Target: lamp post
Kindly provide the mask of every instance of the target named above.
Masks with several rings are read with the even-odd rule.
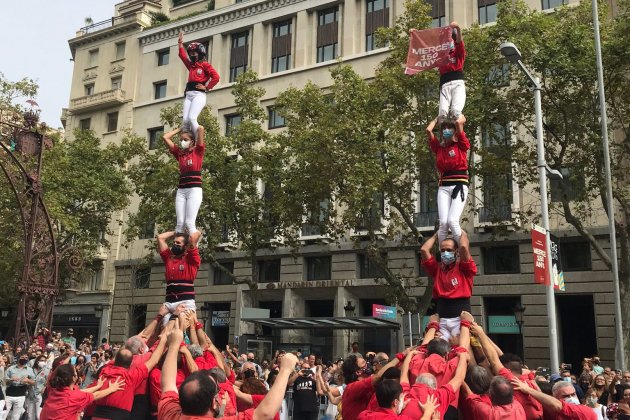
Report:
[[[524,355],[523,342],[524,342],[522,334],[522,327],[524,323],[523,318],[523,314],[527,308],[521,304],[523,303],[519,300],[512,309],[515,317],[515,320],[518,326],[519,338],[519,343],[518,349],[523,357],[524,359]]]
[[[352,305],[352,301],[347,301],[346,307],[345,305],[344,308],[343,308],[345,312],[346,317],[349,318],[354,316],[355,306]],[[352,329],[347,329],[348,335],[348,351],[351,351],[351,337]]]
[[[550,169],[546,163],[543,138],[543,128],[541,94],[541,87],[539,78],[532,75],[524,65],[521,60],[521,54],[517,47],[512,43],[507,42],[501,44],[500,48],[503,56],[509,61],[516,64],[525,75],[532,85],[534,93],[535,107],[535,114],[537,149],[537,163],[539,179],[539,185],[541,197],[541,212],[543,227],[546,233],[546,243],[547,265],[550,280],[546,288],[546,296],[549,331],[550,362],[552,373],[558,373],[559,365],[556,310],[555,305],[555,293],[551,268],[550,238],[546,173],[548,172],[553,176],[561,179],[562,175],[557,171]]]
[[[208,302],[204,302],[199,311],[200,315],[200,317],[203,321],[204,327],[204,332],[206,329],[206,321],[210,318],[211,314],[211,304]]]
[[[616,234],[616,229],[614,217],[614,205],[613,201],[609,146],[607,126],[607,109],[605,96],[601,47],[598,10],[597,0],[592,0],[592,13],[594,32],[598,87],[600,110],[600,118],[604,164],[604,173],[606,181],[606,203],[608,210],[609,229],[611,252],[611,259],[615,305],[616,357],[615,365],[620,367],[624,372],[626,369],[626,362],[624,352],[624,339],[623,335],[621,301],[620,295],[618,265]]]

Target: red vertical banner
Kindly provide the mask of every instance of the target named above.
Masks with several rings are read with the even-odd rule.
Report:
[[[441,66],[447,63],[449,59],[449,53],[452,40],[452,29],[450,26],[431,29],[421,30],[412,29],[410,32],[410,39],[405,74],[411,75],[426,70]]]
[[[531,233],[533,253],[534,275],[535,282],[539,284],[550,285],[549,268],[549,257],[547,253],[547,239],[545,230],[543,228],[534,225],[532,228]]]

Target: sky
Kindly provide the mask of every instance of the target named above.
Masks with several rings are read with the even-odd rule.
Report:
[[[61,127],[60,117],[62,108],[68,107],[73,65],[72,58],[68,44],[68,40],[74,37],[77,30],[85,25],[84,21],[86,17],[91,17],[95,23],[111,18],[114,13],[114,5],[122,0],[22,0],[11,2],[11,6],[5,5],[0,15],[0,70],[9,81],[18,81],[25,77],[35,80],[39,85],[39,92],[36,100],[42,111],[40,120],[54,128]],[[19,102],[24,104],[24,99]]]

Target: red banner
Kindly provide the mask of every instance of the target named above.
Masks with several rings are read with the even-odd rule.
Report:
[[[411,29],[410,34],[410,41],[405,72],[405,74],[414,74],[426,70],[441,66],[447,63],[449,59],[449,53],[452,40],[452,28],[449,26],[439,28],[420,30]]]
[[[550,285],[549,270],[549,259],[547,253],[547,239],[545,230],[537,226],[533,226],[531,232],[533,253],[534,273],[534,278],[536,283],[547,285]]]

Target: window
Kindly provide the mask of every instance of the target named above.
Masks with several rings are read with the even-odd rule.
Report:
[[[431,227],[435,226],[435,221],[438,220],[437,205],[437,188],[438,190],[437,182],[433,181],[423,182],[419,184],[417,208],[417,212],[415,215],[415,227]]]
[[[219,268],[215,267],[213,272],[214,274],[214,285],[229,285],[233,283],[232,279],[229,275]],[[231,273],[234,273],[234,262],[219,262],[223,267]]]
[[[482,248],[484,268],[484,274],[515,274],[520,273],[519,249],[518,245],[509,245],[507,246],[486,247]]]
[[[166,97],[167,86],[167,82],[165,81],[161,81],[163,82],[158,82],[154,83],[154,99],[160,99]]]
[[[91,122],[91,118],[84,118],[86,119],[81,119],[79,122],[79,129],[82,130],[89,130],[90,128]]]
[[[385,270],[384,270],[366,254],[358,254],[359,278],[385,278]],[[387,254],[382,254],[381,258],[386,264],[387,258]]]
[[[226,121],[226,127],[225,136],[229,136],[234,134],[234,129],[240,124],[242,120],[242,116],[239,114],[234,114],[232,115],[228,115],[225,117]]]
[[[478,0],[478,12],[479,24],[481,25],[493,22],[495,22],[497,18],[497,9],[496,0]]]
[[[154,238],[155,234],[155,222],[153,221],[149,221],[145,223],[144,224],[141,229],[139,235],[139,239],[150,239]],[[146,179],[148,179],[154,174],[151,172],[146,175]]]
[[[130,315],[129,332],[128,336],[132,336],[137,334],[145,328],[147,311],[147,305],[146,304],[142,305],[130,305]]]
[[[238,76],[247,70],[248,64],[249,44],[248,46],[249,31],[245,31],[232,35],[232,40],[230,62],[230,82],[235,82]]]
[[[381,192],[377,192],[373,194],[370,206],[361,212],[356,230],[363,231],[380,230],[382,226],[382,221],[384,214],[384,194]]]
[[[151,270],[151,266],[146,268],[140,268],[135,271],[134,276],[134,289],[145,289],[149,288],[150,282]]]
[[[564,0],[542,0],[542,10],[546,10],[555,8],[564,5],[568,3]]]
[[[281,259],[273,259],[269,260],[262,260],[258,262],[258,282],[263,283],[271,282],[275,282],[280,280],[281,263]]]
[[[90,83],[92,84],[87,84],[84,86],[84,90],[85,96],[89,96],[94,94],[94,83]]]
[[[317,45],[317,62],[322,62],[332,60],[338,57],[338,7],[334,7],[328,9],[322,10],[318,12]]]
[[[169,64],[170,52],[169,48],[165,50],[158,51],[156,52],[157,60],[157,66],[165,66]]]
[[[306,223],[302,225],[302,236],[318,236],[322,234],[322,229],[326,222],[330,217],[330,199],[324,199],[308,210],[307,219]]]
[[[271,107],[269,107],[268,112],[269,112],[269,116],[268,120],[269,120],[268,128],[271,129],[283,127],[285,126],[285,118],[280,115],[279,114],[275,108]]]
[[[564,272],[577,271],[590,271],[592,268],[591,252],[589,243],[585,241],[560,241],[560,256],[562,269]]]
[[[271,72],[273,73],[290,69],[291,51],[291,27],[292,23],[291,20],[287,20],[273,24],[272,52],[272,61]]]
[[[88,67],[93,67],[97,66],[98,62],[98,49],[93,49],[95,50],[90,50],[88,54]]]
[[[479,209],[479,222],[491,222],[510,221],[512,213],[511,208],[513,199],[512,178],[512,174],[497,174],[493,175],[485,175],[482,179],[483,183],[482,188],[484,206]]]
[[[111,88],[112,90],[121,89],[122,87],[122,77],[116,77],[111,79]]]
[[[160,127],[156,127],[148,129],[148,136],[149,150],[154,150],[158,148],[158,144],[160,141],[164,133],[164,128],[165,127],[161,126]]]
[[[321,256],[319,257],[310,257],[306,258],[306,280],[310,281],[319,280],[331,280],[331,256]]]
[[[492,85],[498,87],[503,87],[508,86],[510,81],[509,74],[510,65],[508,63],[504,63],[501,65],[492,67],[488,76],[487,81]]]
[[[383,27],[389,27],[389,0],[367,0],[366,25],[366,52],[375,49],[375,33],[378,28]]]
[[[564,179],[550,179],[551,198],[552,202],[561,202],[565,198],[570,201],[575,200],[582,196],[585,190],[585,179],[578,171],[567,168],[561,168],[560,171]]]
[[[118,127],[118,110],[117,112],[109,113],[107,115],[107,130],[108,132],[112,132],[117,131]]]
[[[124,41],[115,44],[116,51],[115,54],[115,59],[118,60],[123,59],[125,56],[125,48],[126,44]]]
[[[445,0],[426,0],[431,6],[431,10],[430,15],[432,19],[432,23],[431,25],[433,28],[442,27],[447,25],[445,17]]]

